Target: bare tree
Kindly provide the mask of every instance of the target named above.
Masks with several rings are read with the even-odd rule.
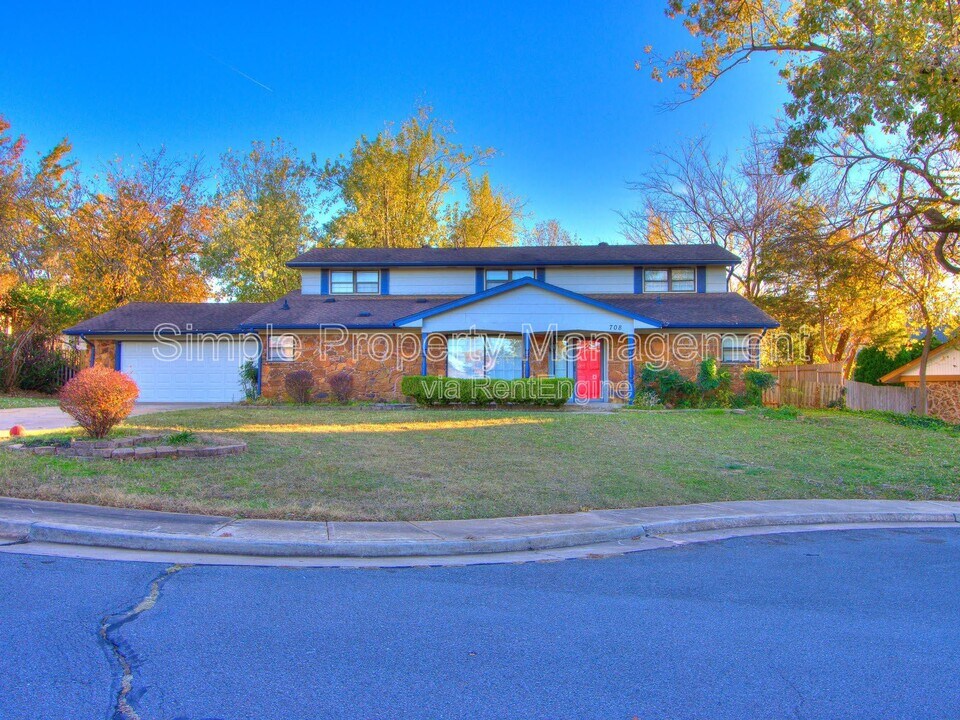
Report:
[[[742,260],[733,275],[745,296],[752,300],[762,293],[762,280],[759,265],[764,248],[780,240],[800,197],[799,192],[786,177],[775,171],[775,148],[766,143],[757,131],[753,131],[746,151],[734,161],[726,154],[717,156],[712,153],[705,137],[698,137],[681,146],[676,152],[657,151],[655,167],[639,180],[627,185],[642,195],[641,208],[621,213],[621,228],[625,239],[635,243],[660,242],[719,244],[740,256]]]
[[[551,246],[572,246],[580,243],[580,238],[563,228],[557,219],[550,219],[536,223],[525,235],[523,241],[525,245],[546,247]]]

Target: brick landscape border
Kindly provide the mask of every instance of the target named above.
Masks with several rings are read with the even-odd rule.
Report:
[[[161,435],[144,435],[113,440],[92,440],[76,439],[71,441],[69,446],[51,445],[29,446],[22,443],[11,444],[6,446],[8,450],[30,454],[66,457],[83,460],[103,459],[118,460],[145,460],[163,458],[176,458],[197,457],[204,458],[237,455],[244,453],[247,449],[247,443],[239,443],[223,445],[180,445],[176,446],[156,444],[163,439]]]

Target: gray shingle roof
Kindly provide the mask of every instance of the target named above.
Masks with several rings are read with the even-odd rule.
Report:
[[[661,322],[664,328],[702,328],[717,327],[772,328],[779,327],[779,323],[765,312],[737,293],[681,293],[657,295],[652,294],[592,295],[593,298]]]
[[[269,325],[279,328],[316,328],[322,325],[344,325],[350,327],[390,327],[398,319],[449,302],[454,298],[447,296],[335,296],[303,295],[297,290],[278,301],[269,304],[247,318],[243,326],[252,329],[260,329]]]
[[[723,247],[712,244],[675,245],[605,245],[554,247],[529,247],[523,246],[484,248],[317,248],[304,253],[288,263],[290,267],[326,266],[330,267],[445,266],[494,266],[527,267],[561,265],[654,265],[675,264],[726,265],[739,263],[740,259]]]
[[[164,326],[175,326],[182,332],[237,332],[242,321],[264,307],[266,303],[153,303],[137,302],[128,304],[84,321],[68,329],[65,333],[71,335],[96,334],[152,334],[156,328]]]
[[[297,290],[278,301],[270,303],[132,303],[80,323],[64,332],[73,335],[118,334],[151,334],[160,326],[176,327],[182,332],[241,332],[262,329],[269,325],[278,329],[309,329],[324,326],[345,326],[351,328],[389,328],[398,320],[456,300],[450,296],[337,296],[303,295]],[[613,308],[618,308],[660,322],[665,329],[722,327],[759,328],[777,328],[778,322],[737,293],[690,293],[686,294],[607,294],[586,296]]]

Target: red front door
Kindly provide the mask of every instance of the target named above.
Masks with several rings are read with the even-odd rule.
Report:
[[[576,359],[576,398],[589,400],[602,399],[602,370],[601,365],[602,359],[601,344],[600,340],[587,340],[579,343]]]

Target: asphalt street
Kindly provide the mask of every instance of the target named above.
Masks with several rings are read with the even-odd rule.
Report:
[[[960,531],[948,529],[879,529],[747,537],[593,560],[445,568],[363,570],[195,566],[187,567],[0,554],[0,720],[123,718],[178,720],[332,718],[524,718],[678,719],[693,718],[958,718],[960,707]]]

